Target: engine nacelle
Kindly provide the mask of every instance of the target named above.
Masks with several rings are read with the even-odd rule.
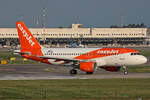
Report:
[[[100,67],[102,68],[106,70],[106,71],[115,72],[120,71],[120,67],[116,67],[112,66],[113,67]]]
[[[80,62],[80,70],[87,72],[94,72],[94,71],[96,67],[96,63],[94,62]]]

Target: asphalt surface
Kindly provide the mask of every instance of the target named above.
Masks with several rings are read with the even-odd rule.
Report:
[[[80,71],[79,70],[77,75],[70,75],[69,72],[71,69],[71,67],[65,67],[57,66],[57,67],[52,65],[42,64],[28,64],[30,65],[25,64],[22,64],[18,65],[0,65],[0,80],[28,80],[45,79],[102,79],[109,78],[107,79],[114,78],[150,78],[150,73],[129,73],[128,75],[124,75],[123,72],[109,72],[99,69],[92,75],[86,75],[85,72]],[[5,48],[1,48],[0,51],[1,52],[12,51],[12,49]],[[150,66],[150,57],[148,57],[148,63],[147,63],[142,66]],[[140,49],[144,50],[146,49],[150,50],[150,47],[146,48],[141,47],[139,48],[132,48],[135,49]],[[140,64],[139,66],[141,66]]]
[[[59,67],[54,66],[45,64],[28,64],[30,65],[24,64],[20,64],[22,65],[0,65],[0,80],[28,80],[45,79],[100,79],[121,78],[150,78],[150,73],[130,73],[127,75],[125,75],[121,72],[108,72],[100,69],[96,71],[93,75],[86,75],[85,72],[80,71],[79,70],[77,75],[70,75],[69,72],[71,68],[69,67],[63,67],[59,66]]]

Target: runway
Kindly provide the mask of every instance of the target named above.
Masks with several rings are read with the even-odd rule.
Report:
[[[109,72],[102,70],[98,70],[92,75],[86,75],[85,72],[78,71],[78,74],[76,75],[70,75],[69,72],[71,68],[63,67],[58,67],[45,64],[27,64],[21,64],[19,65],[0,65],[0,80],[29,80],[46,79],[100,79],[121,78],[150,78],[150,73],[129,73],[129,75],[125,75],[121,72]]]

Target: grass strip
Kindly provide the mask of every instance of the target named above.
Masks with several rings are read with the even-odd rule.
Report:
[[[22,100],[55,100],[81,100],[101,100],[99,99],[106,100],[121,100],[125,99],[132,100],[137,100],[137,98],[141,97],[145,100],[149,99],[150,97],[150,79],[128,79],[122,78],[124,79],[86,79],[80,80],[82,79],[68,80],[28,80],[8,81],[0,81],[0,97],[4,100],[8,99],[17,100],[17,99]]]

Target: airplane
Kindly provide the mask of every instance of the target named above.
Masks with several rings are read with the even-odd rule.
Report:
[[[34,37],[23,22],[16,22],[16,26],[18,33],[21,49],[19,50],[14,50],[14,53],[20,54],[22,57],[36,61],[53,65],[62,66],[70,66],[73,68],[70,70],[70,74],[77,74],[77,70],[80,70],[86,72],[86,74],[93,74],[96,69],[98,68],[102,68],[106,70],[107,71],[115,72],[120,70],[121,67],[123,67],[124,71],[124,75],[128,75],[127,66],[144,64],[145,63],[147,62],[147,58],[142,55],[139,54],[139,51],[133,49],[125,48],[46,48],[41,46]]]

